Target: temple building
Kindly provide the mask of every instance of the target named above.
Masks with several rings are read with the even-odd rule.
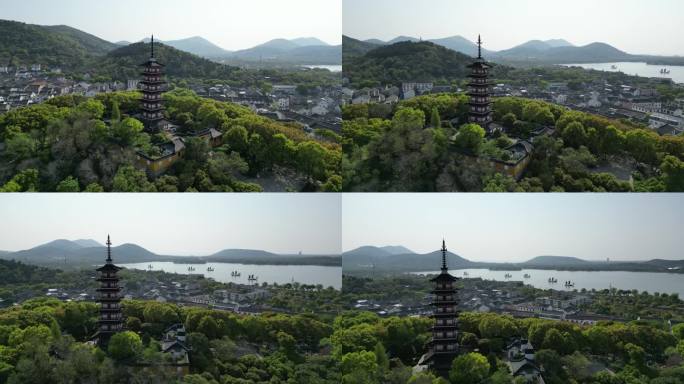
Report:
[[[494,130],[490,126],[492,122],[492,112],[490,96],[490,89],[492,85],[488,80],[488,71],[492,66],[482,58],[481,52],[482,42],[478,34],[478,56],[473,63],[467,66],[472,70],[469,76],[468,90],[467,93],[470,98],[469,105],[469,122],[480,125],[488,134]]]
[[[123,268],[114,265],[111,255],[111,242],[108,234],[107,244],[107,257],[105,265],[96,269],[99,275],[96,280],[100,282],[100,286],[97,290],[98,294],[98,301],[100,304],[100,314],[98,322],[98,330],[93,338],[100,347],[105,348],[113,334],[122,330],[124,321],[120,303],[121,299],[118,272]]]
[[[154,55],[154,37],[152,36],[150,49],[150,58],[141,65],[145,68],[142,73],[142,79],[139,83],[141,91],[143,95],[141,99],[141,112],[140,116],[146,131],[153,133],[157,132],[162,128],[161,126],[164,119],[162,100],[162,95],[165,83],[162,78],[164,64],[158,63]]]
[[[442,252],[442,260],[441,273],[430,280],[434,283],[434,288],[431,292],[434,296],[432,304],[434,324],[432,328],[432,338],[429,345],[430,349],[424,359],[430,369],[442,376],[446,377],[451,367],[452,362],[459,352],[459,346],[457,341],[458,333],[458,313],[456,308],[458,303],[457,294],[454,284],[459,279],[451,275],[448,271],[446,256],[447,250],[443,239]]]

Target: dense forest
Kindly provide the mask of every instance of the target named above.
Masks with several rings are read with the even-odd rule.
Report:
[[[317,139],[307,135],[298,124],[284,124],[262,117],[239,105],[200,98],[189,90],[176,89],[163,95],[169,118],[181,125],[181,134],[191,135],[196,131],[211,127],[223,132],[221,147],[211,149],[206,141],[192,137],[186,139],[184,156],[164,175],[153,180],[143,171],[133,166],[136,150],[151,156],[158,156],[162,145],[169,142],[169,137],[163,134],[150,135],[144,132],[142,123],[131,116],[137,111],[139,94],[135,92],[122,92],[102,94],[94,98],[71,96],[56,97],[43,104],[13,110],[0,116],[0,140],[3,144],[0,154],[4,161],[0,171],[0,184],[3,191],[125,191],[259,191],[263,187],[245,179],[258,180],[257,175],[280,167],[305,177],[307,190],[339,190],[342,181],[339,176],[340,146],[331,139]]]
[[[462,312],[459,317],[460,342],[463,353],[453,361],[449,379],[439,378],[430,373],[415,373],[410,369],[427,350],[425,343],[430,337],[431,319],[424,317],[382,317],[372,312],[349,311],[336,318],[332,341],[343,340],[342,374],[344,383],[393,383],[518,384],[526,381],[511,376],[506,364],[505,348],[512,338],[528,338],[536,349],[535,357],[537,364],[543,367],[545,382],[550,384],[573,383],[605,384],[684,383],[684,324],[680,323],[671,328],[665,319],[661,320],[618,322],[604,321],[592,326],[582,326],[568,322],[531,318],[522,319],[493,313]],[[369,299],[375,302],[405,302],[424,297],[432,287],[428,279],[407,275],[395,275],[376,278],[362,278],[345,276],[343,295],[345,303],[355,303],[360,299]],[[612,292],[598,294],[592,309],[614,310],[629,309],[623,299],[638,303],[631,310],[641,307],[641,315],[663,308],[680,309],[683,302],[674,295],[646,294],[617,296]],[[520,287],[531,297],[550,294],[543,290],[526,287]]]
[[[468,56],[448,49],[430,42],[412,42],[406,41],[373,49],[360,56],[349,56],[345,58],[344,74],[355,88],[385,84],[397,84],[404,82],[421,81],[443,83],[448,83],[452,79],[463,79],[469,71],[466,67],[473,60]],[[348,55],[352,55],[349,51],[352,47],[344,47]],[[363,52],[364,47],[357,47],[356,52]]]
[[[160,339],[166,327],[183,321],[188,333],[187,343],[192,347],[191,372],[177,382],[187,383],[340,383],[339,362],[325,352],[332,333],[332,319],[309,315],[264,314],[256,315],[240,315],[223,311],[184,307],[151,301],[124,301],[123,305],[127,331],[115,335],[106,351],[85,342],[95,331],[98,308],[94,302],[62,302],[57,299],[30,299],[19,306],[0,310],[0,382],[17,383],[156,383],[177,381],[174,368],[168,366],[168,357],[160,351]]]
[[[569,110],[557,105],[523,98],[505,97],[494,99],[494,120],[505,128],[506,134],[486,138],[483,128],[473,124],[453,126],[452,121],[466,121],[468,96],[461,94],[430,94],[400,102],[394,109],[388,109],[386,105],[353,105],[345,107],[343,129],[344,142],[343,177],[345,191],[611,191],[684,191],[684,137],[660,136],[651,130],[624,120],[613,120],[583,112]],[[531,160],[521,180],[517,181],[494,171],[489,162],[472,161],[472,156],[507,161],[510,155],[505,149],[517,139],[528,139],[537,128],[553,127],[553,134],[535,137]],[[628,174],[628,180],[618,178],[613,173],[616,168]]]

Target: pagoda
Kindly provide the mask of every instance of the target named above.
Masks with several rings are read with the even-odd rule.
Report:
[[[162,70],[164,65],[158,62],[154,56],[154,38],[152,34],[151,41],[151,47],[150,56],[147,62],[143,63],[142,81],[140,81],[140,88],[143,95],[141,99],[141,119],[145,126],[146,131],[153,133],[159,131],[159,124],[164,118],[163,112],[162,97],[165,82],[162,79]]]
[[[434,282],[434,288],[431,292],[434,296],[433,300],[431,304],[434,308],[432,317],[434,321],[432,328],[432,338],[429,344],[430,348],[425,360],[426,360],[428,367],[440,375],[446,377],[451,367],[452,362],[459,352],[459,348],[457,340],[458,332],[458,325],[457,323],[458,313],[456,309],[458,303],[456,290],[454,285],[458,278],[449,274],[447,265],[446,256],[447,250],[443,239],[441,273],[429,281]]]
[[[121,299],[118,272],[123,268],[114,265],[111,256],[111,242],[108,234],[107,244],[107,257],[105,265],[95,270],[99,273],[96,280],[100,282],[100,286],[97,290],[98,294],[98,301],[100,304],[100,314],[98,322],[98,330],[94,337],[97,343],[101,347],[106,347],[110,338],[113,334],[122,330],[124,321],[120,303]]]
[[[491,84],[488,80],[488,71],[492,66],[482,58],[481,51],[482,41],[478,34],[478,56],[473,63],[467,66],[472,70],[469,76],[468,90],[467,93],[470,98],[469,103],[469,122],[480,125],[487,133],[491,133],[490,125],[492,121],[492,112],[490,96],[490,90]]]

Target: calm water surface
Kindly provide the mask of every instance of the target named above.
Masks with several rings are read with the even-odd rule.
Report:
[[[676,66],[650,65],[643,62],[616,62],[612,63],[599,63],[563,64],[563,66],[575,66],[587,69],[592,69],[604,71],[621,72],[630,75],[635,75],[643,77],[652,77],[669,78],[678,83],[684,83],[684,66]],[[668,74],[661,74],[660,70],[665,68],[671,72]],[[612,68],[613,65],[617,68]]]
[[[608,271],[566,271],[525,269],[518,271],[511,271],[480,269],[458,269],[450,271],[454,276],[472,278],[479,277],[486,280],[505,281],[522,281],[526,284],[543,289],[569,290],[586,288],[588,290],[594,289],[598,290],[612,287],[624,290],[633,290],[666,293],[678,293],[680,298],[684,298],[684,274],[666,273],[638,272]],[[572,281],[575,285],[570,288],[564,287],[564,281]],[[548,279],[553,276],[559,283],[549,283]],[[416,274],[439,273],[439,271],[433,272],[415,272]],[[529,274],[530,278],[524,278],[524,274]],[[510,274],[511,278],[506,278],[505,274]],[[468,273],[466,277],[463,272]]]
[[[242,284],[249,284],[248,278],[250,274],[255,275],[259,284],[266,282],[270,284],[274,283],[283,284],[295,282],[302,284],[320,284],[326,287],[331,286],[339,290],[342,284],[342,267],[302,265],[262,265],[227,263],[184,264],[169,262],[153,262],[151,263],[140,263],[120,264],[120,266],[133,269],[146,270],[151,266],[152,270],[183,274],[201,274],[208,278],[212,278],[218,281],[226,283],[231,282]],[[231,271],[240,271],[240,277],[231,276]],[[215,271],[206,271],[211,266]],[[187,270],[191,266],[195,271]]]

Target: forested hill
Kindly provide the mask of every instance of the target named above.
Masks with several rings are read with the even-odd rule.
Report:
[[[160,63],[164,64],[164,71],[166,75],[182,78],[226,78],[239,69],[235,67],[220,64],[160,43],[155,43],[155,56]],[[150,53],[150,44],[140,42],[121,47],[110,52],[105,56],[98,58],[92,69],[96,74],[110,77],[114,79],[122,80],[139,77],[140,65],[149,59]]]
[[[6,20],[0,20],[0,65],[29,65],[37,63],[69,69],[79,67],[94,57],[101,56],[117,47],[116,45],[81,31],[65,26],[41,26]]]
[[[4,260],[0,259],[0,276],[3,276],[0,280],[0,286],[15,284],[25,284],[48,283],[55,281],[58,275],[61,271],[56,269],[52,269],[26,264],[12,260]]]
[[[342,52],[344,61],[350,60],[357,57],[362,56],[371,50],[378,48],[383,45],[364,41],[362,41],[343,35]]]
[[[443,81],[447,82],[453,79],[462,78],[468,73],[466,66],[474,60],[468,56],[429,42],[415,42],[405,41],[390,45],[379,47],[369,51],[362,56],[351,58],[344,65],[344,73],[355,86],[364,86],[382,84],[396,84],[408,81],[429,81],[434,82]]]

